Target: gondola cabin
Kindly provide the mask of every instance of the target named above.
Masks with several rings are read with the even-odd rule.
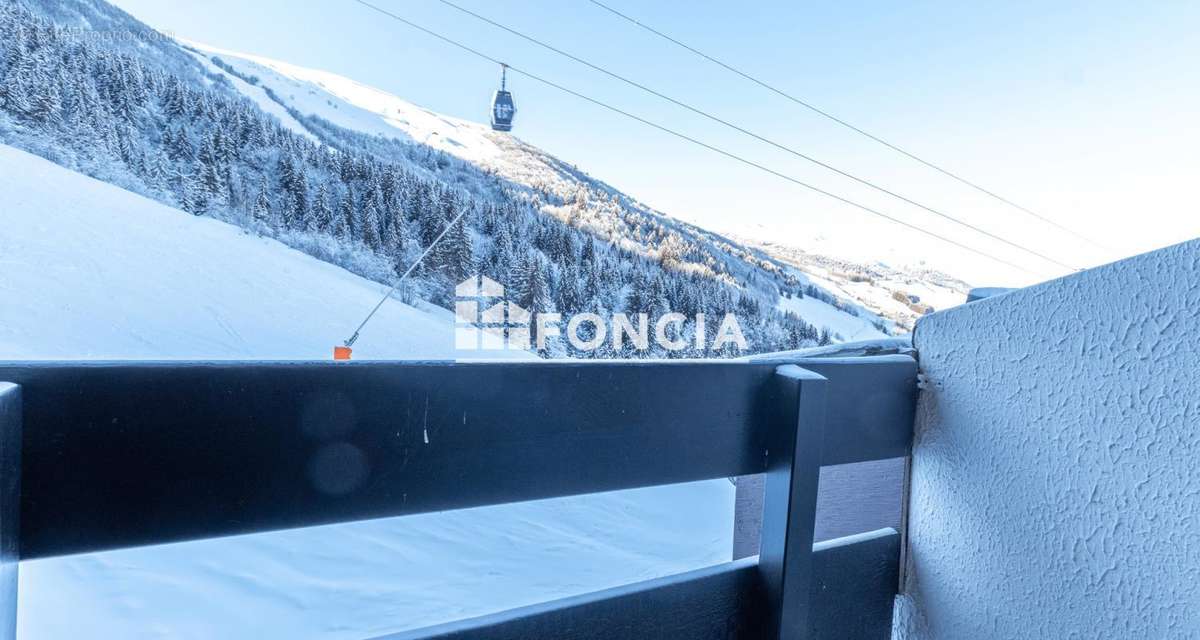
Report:
[[[491,119],[491,125],[494,130],[501,131],[511,131],[512,125],[515,113],[515,106],[510,92],[502,90],[498,90],[494,94],[492,102]]]
[[[494,131],[511,131],[516,109],[511,92],[506,90],[506,64],[502,68],[502,77],[501,88],[494,93],[491,104],[491,126]]]

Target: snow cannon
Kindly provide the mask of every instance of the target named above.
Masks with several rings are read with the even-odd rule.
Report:
[[[335,346],[333,350],[333,359],[336,361],[351,361],[352,348],[348,346]]]

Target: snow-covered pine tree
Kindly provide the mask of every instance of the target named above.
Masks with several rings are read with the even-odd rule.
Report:
[[[380,214],[376,205],[373,197],[365,197],[362,214],[362,220],[361,239],[364,244],[370,248],[377,250],[381,248],[380,219]]]
[[[44,124],[56,124],[60,121],[62,105],[61,86],[62,79],[58,74],[48,70],[39,68],[38,72],[33,76],[37,81],[32,92],[29,96],[31,109],[29,113],[30,117]]]
[[[513,284],[513,289],[509,294],[509,298],[531,313],[540,312],[554,312],[552,294],[547,276],[548,266],[536,251],[528,251],[515,268],[512,278]]]
[[[583,280],[580,270],[574,267],[568,267],[564,272],[557,291],[556,304],[558,310],[564,314],[573,314],[589,310],[584,307],[587,297],[583,289]]]
[[[176,129],[174,134],[169,133],[169,127],[164,134],[164,145],[166,145],[166,150],[170,159],[178,163],[183,163],[190,162],[194,156],[194,148],[187,131],[181,124]]]
[[[446,267],[448,275],[452,282],[457,283],[476,274],[476,269],[473,242],[466,223],[467,216],[464,217],[450,227],[443,241],[447,251]]]
[[[269,186],[266,180],[263,178],[253,204],[252,214],[255,220],[268,227],[274,227],[276,223],[273,213],[269,190]]]
[[[227,189],[225,173],[218,158],[214,141],[210,138],[203,143],[197,160],[200,185],[204,191],[203,198],[207,211],[207,207],[223,208],[228,204]]]
[[[329,233],[333,227],[333,223],[334,213],[330,203],[329,187],[327,183],[323,181],[318,186],[316,195],[313,201],[311,219],[315,227],[308,230]]]
[[[352,229],[356,214],[353,192],[348,188],[340,200],[334,215],[334,221],[331,234],[336,238],[343,241],[349,241],[353,233]]]
[[[532,250],[527,252],[510,277],[513,282],[514,289],[508,292],[508,300],[513,301],[531,314],[532,323],[530,329],[532,345],[536,347],[539,342],[537,315],[555,312],[552,292],[547,274],[549,266],[538,252]],[[550,344],[547,339],[546,349],[539,349],[539,354],[546,358],[555,350],[560,348],[559,344]]]
[[[32,57],[18,52],[4,80],[3,91],[3,106],[7,111],[21,116],[30,117],[36,111],[35,100],[31,93],[35,85],[36,64]]]
[[[184,210],[195,215],[203,215],[207,207],[207,203],[204,197],[202,188],[186,165],[178,165],[172,178],[173,190],[179,207]]]

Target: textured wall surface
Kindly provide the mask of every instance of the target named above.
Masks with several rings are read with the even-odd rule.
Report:
[[[919,403],[912,471],[906,594],[897,604],[897,638],[953,640],[987,638],[1200,638],[1200,239],[1054,281],[928,316],[919,323],[914,337],[927,387]]]

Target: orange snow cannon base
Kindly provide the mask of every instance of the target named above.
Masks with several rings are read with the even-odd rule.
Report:
[[[352,349],[347,346],[335,346],[333,350],[333,359],[336,361],[347,361],[351,360]]]

